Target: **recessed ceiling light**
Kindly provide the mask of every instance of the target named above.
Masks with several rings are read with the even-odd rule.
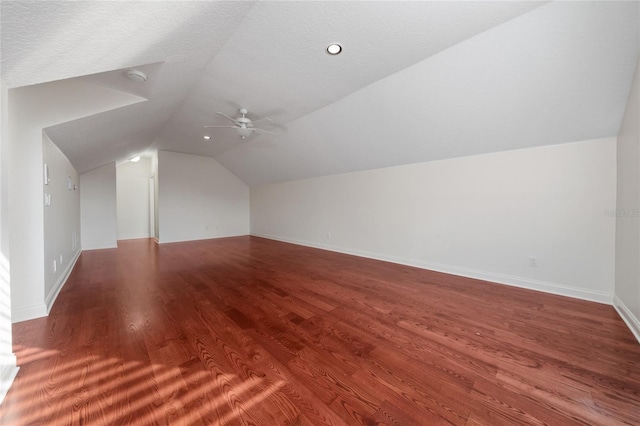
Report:
[[[129,161],[133,162],[137,162],[139,161],[141,157],[139,156],[135,156],[129,159],[131,160]]]
[[[126,71],[126,74],[129,79],[136,82],[140,82],[141,83],[146,81],[147,77],[145,73],[141,71],[131,69]]]
[[[211,136],[207,135],[206,134],[203,138],[206,140],[210,140],[211,138]]]
[[[341,45],[336,43],[332,43],[326,48],[326,52],[330,55],[336,55],[340,54],[342,50],[342,46]]]

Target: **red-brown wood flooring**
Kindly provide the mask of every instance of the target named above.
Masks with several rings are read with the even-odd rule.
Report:
[[[252,237],[232,238],[160,245],[148,240],[121,241],[117,250],[84,251],[48,317],[14,324],[14,347],[21,369],[0,410],[2,425],[215,425],[324,425],[328,424],[481,425],[597,425],[640,424],[640,346],[611,306],[588,302]]]

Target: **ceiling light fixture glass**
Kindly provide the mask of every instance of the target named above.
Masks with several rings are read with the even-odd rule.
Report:
[[[134,162],[138,162],[139,161],[141,157],[139,156],[135,156],[131,158],[130,157],[130,161],[136,163]]]
[[[336,43],[332,43],[326,48],[326,52],[330,55],[336,55],[340,54],[342,50],[342,46],[341,45]]]
[[[211,136],[207,135],[206,134],[203,138],[206,140],[210,140],[211,138]]]
[[[243,139],[251,135],[252,131],[252,129],[246,127],[246,125],[243,125],[237,129],[238,135]]]

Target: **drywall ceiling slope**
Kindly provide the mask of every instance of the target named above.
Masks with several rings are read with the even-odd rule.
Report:
[[[104,164],[121,159],[148,148],[212,58],[224,45],[254,2],[69,2],[59,1],[37,2],[12,2],[2,1],[1,61],[2,81],[14,88],[49,81],[79,77],[83,81],[146,97],[148,102],[47,128],[48,134],[81,173]],[[146,72],[149,78],[143,86],[137,87],[125,78],[124,71],[128,68],[138,68]]]
[[[144,95],[149,101],[46,129],[50,137],[82,172],[150,148],[216,157],[249,185],[517,148],[616,135],[638,50],[638,2],[99,2],[2,2],[1,70],[3,80],[10,88],[80,76],[98,84]],[[254,135],[242,144],[233,130],[219,130],[209,144],[203,141],[204,125],[216,123],[215,110],[233,114],[242,105],[258,116],[271,115],[279,124],[280,136]],[[122,70],[138,66],[152,69],[145,89],[121,86]],[[324,48],[332,40],[344,44],[344,53],[336,58],[325,55]]]
[[[158,63],[138,65],[124,69],[99,73],[78,77],[78,80],[108,88],[136,95],[148,99],[153,97],[157,97],[166,82],[161,81],[163,62]],[[134,70],[143,73],[148,81],[144,82],[129,78],[126,73],[131,70]]]
[[[554,2],[543,6],[454,46],[412,66],[368,86],[332,104],[287,124],[287,132],[276,138],[261,137],[242,143],[215,158],[249,185],[255,185],[360,170],[484,153],[606,137],[617,134],[628,95],[639,50],[639,2]]]
[[[234,131],[220,131],[215,137],[216,144],[203,145],[203,126],[210,123],[219,109],[233,115],[241,104],[256,113],[272,115],[286,129],[287,122],[316,110],[384,77],[470,37],[538,7],[541,2],[260,2],[256,3],[234,2],[6,2],[2,5],[2,78],[12,87],[79,76],[110,88],[123,74],[111,71],[160,63],[162,67],[146,82],[154,87],[146,90],[147,103],[50,128],[47,133],[81,172],[149,148],[212,156],[235,146],[238,140]],[[350,54],[333,58],[323,52],[330,41],[339,41]],[[138,94],[131,85],[125,91]]]
[[[146,150],[152,143],[159,131],[180,103],[191,84],[189,77],[197,76],[202,64],[200,60],[186,61],[171,59],[161,63],[138,66],[134,69],[145,71],[149,79],[143,84],[130,81],[126,76],[126,69],[112,71],[78,78],[78,80],[87,81],[106,87],[119,89],[126,92],[143,94],[148,98],[147,102],[60,124],[47,129],[48,136],[65,154],[81,174],[107,163],[130,157]]]
[[[0,60],[3,81],[10,87],[15,87],[103,72],[138,65],[165,61],[170,58],[203,56],[207,60],[220,49],[248,10],[253,6],[253,2],[186,2],[164,1],[151,2],[129,1],[114,2],[108,1],[1,1],[1,42],[2,54]]]
[[[479,33],[540,6],[539,2],[258,2],[248,13],[221,51],[215,56],[183,106],[159,137],[156,148],[213,156],[228,149],[239,140],[233,129],[211,131],[213,144],[202,144],[203,125],[225,123],[214,112],[220,111],[233,116],[242,105],[257,117],[269,116],[284,126],[293,120],[329,104],[363,87]],[[344,54],[332,58],[324,52],[331,41],[343,44]]]

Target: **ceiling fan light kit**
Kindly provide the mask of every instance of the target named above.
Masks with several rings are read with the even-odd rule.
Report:
[[[253,129],[248,128],[245,126],[241,126],[237,131],[239,136],[243,139],[246,139],[246,137],[251,135]]]

